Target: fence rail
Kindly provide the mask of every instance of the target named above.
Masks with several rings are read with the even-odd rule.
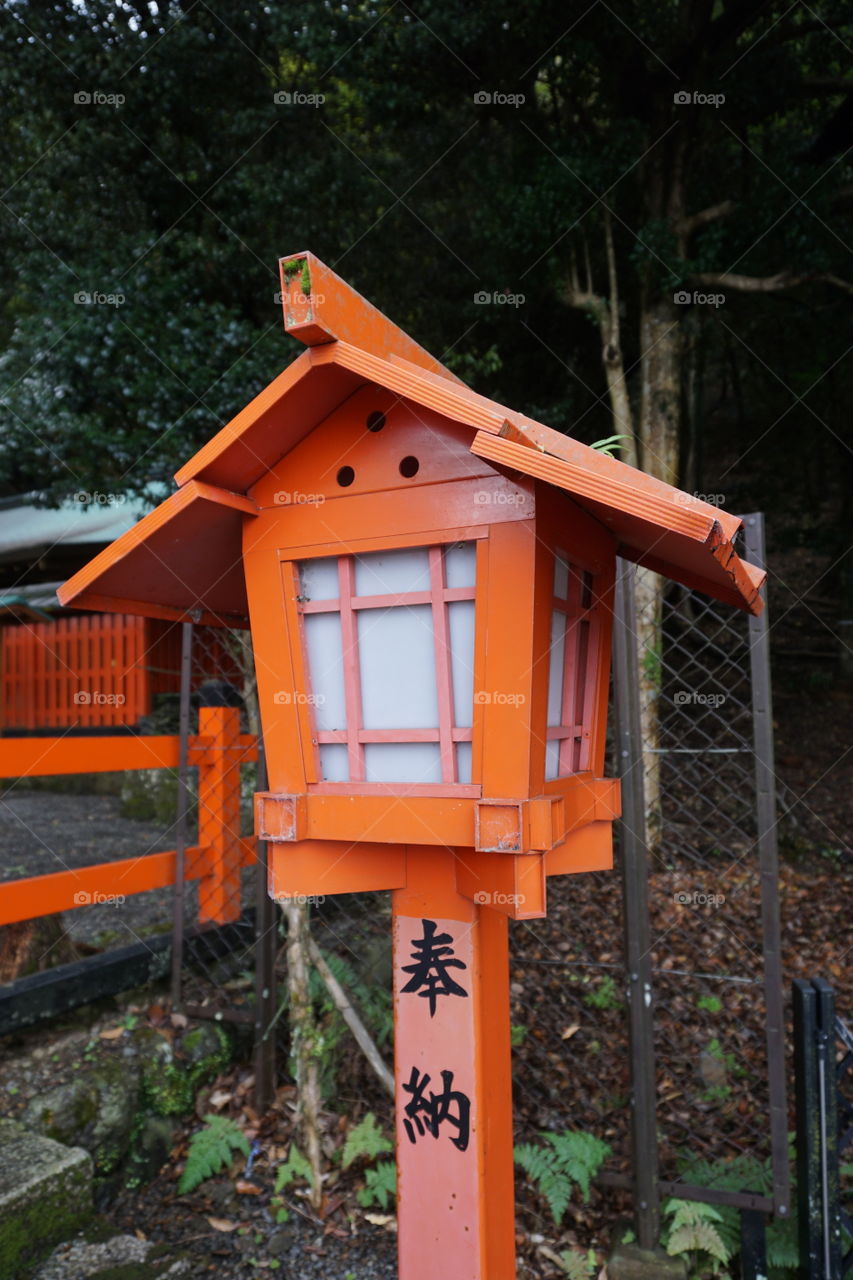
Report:
[[[205,707],[199,708],[199,734],[189,738],[188,763],[199,769],[200,841],[184,851],[183,878],[200,881],[198,923],[229,923],[240,916],[240,896],[234,894],[233,883],[243,867],[255,864],[256,842],[239,834],[239,811],[234,812],[233,797],[240,794],[240,766],[257,760],[257,740],[251,735],[241,733],[237,708]],[[73,909],[93,902],[93,894],[126,896],[175,885],[178,853],[171,850],[5,882],[0,893],[0,926]],[[0,777],[49,776],[151,769],[178,769],[180,742],[179,734],[147,737],[0,739]]]

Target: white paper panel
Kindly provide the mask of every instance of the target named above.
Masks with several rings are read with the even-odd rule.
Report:
[[[474,640],[475,606],[473,601],[456,601],[447,606],[452,678],[455,727],[471,727],[473,718]]]
[[[331,744],[321,744],[319,749],[322,780],[332,782],[349,782],[348,747],[344,744]]]
[[[358,630],[364,729],[438,728],[438,716],[434,640],[431,605],[358,610]]]
[[[458,781],[461,784],[470,784],[472,780],[472,742],[463,742],[455,744]]]
[[[552,616],[548,695],[548,726],[559,726],[562,722],[563,677],[565,644],[566,615],[554,609]]]
[[[424,547],[394,551],[373,553],[355,557],[355,587],[357,596],[382,595],[401,592],[423,591],[429,589],[430,583],[428,552]]]
[[[324,558],[300,562],[301,595],[308,600],[333,600],[338,598],[339,594],[338,563],[336,558]]]
[[[346,715],[343,671],[341,622],[339,613],[305,614],[304,622],[309,671],[310,690],[314,703],[313,709],[317,728],[321,730],[346,729]]]
[[[439,743],[420,743],[392,744],[381,743],[365,745],[365,759],[366,781],[373,782],[438,783],[442,780]]]
[[[446,585],[453,588],[474,587],[476,578],[476,542],[470,542],[450,545],[445,552],[445,565]]]
[[[559,777],[559,750],[560,744],[559,740],[551,740],[546,745],[545,780],[551,780]]]
[[[559,599],[567,599],[569,572],[569,566],[567,561],[561,553],[557,552],[555,562],[554,587],[554,595]]]

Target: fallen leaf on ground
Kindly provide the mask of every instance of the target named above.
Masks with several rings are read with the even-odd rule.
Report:
[[[375,1214],[370,1212],[364,1214],[365,1219],[375,1225],[381,1226],[392,1231],[396,1231],[396,1218],[390,1215]]]
[[[100,1033],[100,1038],[106,1040],[114,1040],[123,1036],[125,1032],[125,1027],[118,1027],[105,1030]]]
[[[207,1219],[210,1226],[215,1230],[221,1232],[231,1232],[237,1229],[240,1224],[231,1220],[209,1217]]]
[[[249,1195],[257,1195],[261,1194],[261,1188],[247,1180],[243,1179],[238,1179],[235,1183],[235,1189],[238,1194]]]

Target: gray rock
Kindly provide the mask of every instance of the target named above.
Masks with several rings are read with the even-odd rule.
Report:
[[[139,1096],[139,1075],[136,1065],[106,1058],[92,1064],[83,1078],[79,1076],[31,1099],[23,1115],[24,1123],[37,1132],[67,1145],[82,1147],[92,1155],[98,1176],[110,1174],[119,1166],[127,1153]]]
[[[47,1261],[36,1273],[32,1280],[95,1280],[105,1274],[116,1278],[126,1270],[128,1275],[141,1280],[176,1280],[180,1277],[188,1277],[193,1274],[190,1261],[165,1254],[161,1247],[129,1235],[117,1235],[108,1240],[94,1243],[79,1239],[58,1247]]]
[[[616,1244],[607,1263],[608,1280],[686,1280],[686,1267],[683,1259],[669,1256],[663,1249],[644,1250],[636,1242]]]
[[[124,1174],[125,1185],[132,1188],[142,1186],[154,1179],[168,1159],[179,1126],[177,1121],[169,1117],[152,1115],[145,1117],[137,1131],[133,1147],[129,1155]]]
[[[0,1274],[7,1280],[22,1280],[56,1243],[77,1231],[92,1214],[93,1165],[89,1153],[79,1148],[69,1148],[50,1139],[29,1132],[18,1122],[0,1120]]]

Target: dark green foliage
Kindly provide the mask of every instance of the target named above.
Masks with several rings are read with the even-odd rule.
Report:
[[[601,206],[612,208],[630,390],[636,394],[639,298],[676,289],[698,271],[849,273],[851,158],[821,136],[841,101],[850,23],[838,6],[818,3],[816,17],[781,2],[757,7],[627,3],[616,20],[607,6],[430,1],[411,8],[330,2],[307,19],[304,3],[194,5],[20,0],[0,11],[0,72],[7,123],[2,136],[4,265],[0,268],[0,491],[36,489],[50,500],[82,490],[150,492],[288,362],[298,347],[281,333],[277,258],[308,246],[480,390],[592,442],[611,437],[597,328],[564,300],[568,263],[588,247],[596,291],[607,292]],[[705,361],[705,417],[698,489],[712,491],[729,447],[749,455],[749,470],[726,482],[727,506],[755,509],[782,497],[791,539],[814,541],[821,518],[828,552],[850,545],[837,513],[824,508],[825,489],[844,479],[848,369],[840,358],[853,340],[853,321],[844,295],[818,283],[781,295],[729,295],[723,311],[687,306],[675,318]],[[685,173],[685,215],[731,200],[734,208],[682,244],[660,179],[678,169]],[[672,96],[676,89],[726,93],[722,106],[678,106]],[[479,290],[524,294],[519,307],[474,304]],[[279,92],[325,96],[319,106],[276,103]],[[75,303],[75,293],[122,296],[118,305]],[[75,93],[121,94],[118,103],[75,103]],[[474,101],[482,93],[517,95],[518,105]],[[801,447],[804,422],[815,423],[806,458]]]
[[[236,1151],[248,1156],[249,1144],[241,1129],[229,1118],[210,1114],[205,1117],[205,1127],[191,1136],[186,1163],[178,1185],[179,1195],[193,1190],[202,1182],[232,1164]]]

